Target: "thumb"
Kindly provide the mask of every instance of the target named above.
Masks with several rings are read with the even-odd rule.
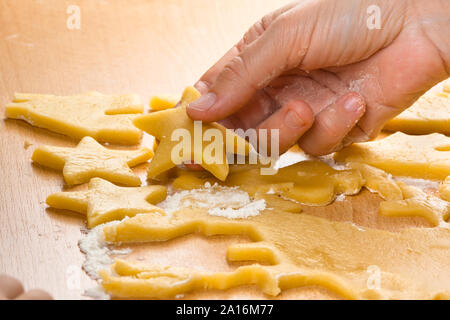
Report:
[[[208,122],[220,120],[234,113],[241,108],[249,101],[256,91],[263,88],[272,80],[277,77],[285,71],[292,67],[287,62],[289,58],[291,46],[289,44],[294,40],[290,38],[291,33],[283,31],[289,26],[275,20],[261,36],[250,44],[240,49],[239,54],[234,57],[226,64],[213,83],[209,86],[209,90],[200,98],[188,105],[187,110],[188,115],[193,119],[206,121]]]

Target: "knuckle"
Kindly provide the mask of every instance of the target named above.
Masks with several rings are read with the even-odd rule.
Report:
[[[249,79],[249,75],[246,64],[245,60],[240,56],[236,56],[225,66],[223,72],[229,80],[236,79],[245,85],[250,86],[248,87],[253,87]]]

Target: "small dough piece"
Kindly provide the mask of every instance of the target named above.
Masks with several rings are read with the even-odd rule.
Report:
[[[323,162],[319,161],[304,161],[279,169],[275,175],[262,175],[258,166],[250,166],[245,170],[240,170],[230,173],[227,179],[223,184],[227,186],[237,186],[248,193],[251,196],[257,198],[263,198],[268,200],[268,205],[281,205],[291,207],[290,211],[300,207],[286,203],[282,204],[283,200],[292,200],[298,203],[310,205],[326,205],[334,201],[337,194],[353,195],[359,192],[364,182],[362,177],[358,170],[335,170]],[[180,189],[193,189],[200,188],[207,182],[213,184],[219,181],[207,177],[202,173],[183,170],[177,172],[178,176],[173,182],[173,187]],[[277,201],[273,195],[281,197]],[[265,194],[272,195],[268,197],[264,196]]]
[[[390,131],[401,131],[410,134],[426,134],[438,132],[439,133],[450,135],[450,98],[444,93],[428,92],[417,100],[413,105],[391,120],[385,125],[384,129]]]
[[[438,226],[443,222],[447,220],[450,214],[450,203],[432,195],[427,193],[416,187],[407,185],[402,182],[397,182],[402,191],[404,200],[395,200],[385,201],[380,203],[379,213],[386,216],[419,216],[424,218],[430,222],[434,226]]]
[[[163,210],[153,205],[162,201],[166,198],[167,192],[166,187],[157,185],[138,187],[119,187],[105,180],[98,178],[93,178],[89,183],[87,191],[65,192],[54,193],[47,198],[46,203],[51,207],[59,209],[70,210],[85,214],[87,214],[87,224],[88,228],[92,228],[100,224],[115,220],[120,220],[127,216],[130,217],[143,213],[151,213],[164,214]]]
[[[380,169],[370,166],[366,164],[362,163],[352,162],[354,163],[348,163],[348,167],[358,170],[362,175],[365,181],[364,185],[369,191],[374,192],[378,194],[385,200],[391,201],[392,200],[403,200],[403,194],[401,189],[397,183],[384,171]]]
[[[450,176],[449,176],[440,184],[439,189],[439,193],[441,198],[447,201],[450,201]]]
[[[220,145],[221,150],[216,150],[216,157],[220,158],[219,162],[205,161],[205,150],[210,144],[203,142],[201,146],[201,152],[195,148],[199,143],[194,141],[194,132],[195,128],[194,121],[189,118],[186,112],[186,105],[200,97],[200,93],[194,87],[187,87],[184,92],[181,99],[180,107],[167,110],[161,111],[138,117],[133,122],[137,127],[156,137],[159,143],[154,156],[148,168],[148,174],[149,178],[153,178],[177,165],[172,160],[172,150],[182,142],[178,140],[172,142],[172,135],[175,130],[180,130],[185,129],[190,134],[191,142],[190,140],[191,153],[183,152],[181,161],[184,162],[194,160],[200,157],[200,165],[219,179],[223,181],[227,177],[229,170],[228,163],[226,157],[226,146],[228,138],[234,141],[234,153],[242,155],[247,155],[250,149],[248,142],[224,127],[216,123],[202,123],[200,142],[203,137],[203,133],[210,129],[217,129],[222,135],[222,142]]]
[[[147,265],[119,260],[112,266],[112,272],[104,270],[99,272],[105,291],[117,297],[143,297],[166,298],[198,289],[225,289],[243,285],[258,285],[267,295],[278,295],[281,290],[307,285],[320,285],[348,299],[430,299],[450,293],[450,279],[446,271],[450,263],[450,228],[414,228],[393,232],[358,227],[344,222],[336,222],[304,214],[296,214],[275,210],[267,210],[254,217],[239,221],[208,215],[207,208],[199,209],[182,209],[171,216],[139,215],[102,229],[106,242],[115,243],[154,242],[165,241],[194,233],[199,233],[206,236],[221,235],[247,235],[252,242],[233,244],[228,247],[226,256],[229,261],[251,261],[268,263],[269,265],[256,264],[239,267],[232,272],[211,272],[189,269]],[[367,287],[370,276],[369,270],[375,266],[380,277],[379,287]]]
[[[163,110],[170,109],[176,106],[176,104],[180,101],[179,97],[171,96],[153,96],[150,101],[150,108],[155,111],[159,111]]]
[[[32,160],[41,165],[57,170],[62,170],[65,180],[68,185],[73,185],[88,182],[92,177],[99,177],[117,183],[130,186],[139,186],[141,183],[140,178],[132,172],[131,167],[145,162],[153,156],[153,151],[147,148],[141,148],[137,150],[113,150],[107,149],[90,137],[84,137],[76,147],[72,148],[48,146],[42,146],[37,148],[32,155]]]
[[[450,137],[436,133],[427,135],[417,136],[407,135],[401,132],[397,132],[383,139],[369,142],[355,144],[335,153],[335,160],[342,162],[363,162],[384,170],[394,175],[407,176],[418,178],[427,179],[443,180],[446,176],[450,175]]]
[[[13,102],[6,106],[6,117],[24,120],[35,126],[43,128],[72,137],[79,140],[86,136],[90,136],[101,142],[130,145],[139,143],[143,133],[133,125],[132,120],[136,113],[143,113],[144,108],[140,101],[139,96],[133,94],[121,95],[104,95],[97,92],[89,92],[83,94],[68,96],[16,93]]]

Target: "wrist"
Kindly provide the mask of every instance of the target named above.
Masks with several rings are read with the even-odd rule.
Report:
[[[412,10],[415,18],[424,34],[434,46],[439,53],[445,67],[448,76],[450,76],[450,1],[446,0],[411,0]]]

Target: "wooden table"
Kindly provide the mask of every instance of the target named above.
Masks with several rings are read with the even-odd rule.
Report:
[[[191,84],[232,45],[237,42],[249,26],[263,15],[289,1],[271,0],[83,0],[60,1],[28,0],[0,0],[0,114],[4,114],[4,107],[16,92],[71,94],[94,90],[104,93],[139,93],[146,104],[152,94],[179,94],[186,85]],[[10,274],[23,280],[26,288],[41,287],[60,299],[80,299],[84,290],[95,285],[81,270],[83,258],[77,244],[81,236],[80,228],[85,225],[83,218],[73,214],[62,214],[47,208],[45,201],[47,195],[65,189],[61,174],[31,164],[30,157],[36,145],[45,144],[72,146],[77,143],[66,137],[33,127],[22,121],[6,120],[0,122],[0,273]],[[246,240],[236,237],[214,237],[210,239],[193,235],[158,245],[152,244],[140,247],[130,258],[150,250],[149,260],[162,264],[193,266],[211,270],[231,270],[236,265],[227,263],[223,257],[228,243]],[[406,225],[428,225],[423,219],[391,218],[378,217],[376,211],[379,198],[366,192],[361,195],[325,208],[314,208],[305,212],[338,220],[353,221],[361,225],[394,230]],[[264,298],[257,288],[243,287],[223,292],[203,292],[187,295],[186,298]],[[306,287],[286,291],[279,298],[337,298],[322,288]],[[67,24],[69,4],[79,6],[81,20],[80,29],[68,29]],[[143,167],[136,170],[143,173]]]

